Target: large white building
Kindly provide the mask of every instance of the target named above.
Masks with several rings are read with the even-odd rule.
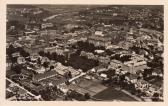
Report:
[[[138,55],[135,55],[131,57],[131,60],[126,62],[122,62],[118,60],[112,60],[110,63],[109,68],[118,69],[119,68],[123,70],[131,73],[132,74],[136,74],[136,72],[143,70],[147,68],[147,63],[145,59],[145,58],[142,57]]]

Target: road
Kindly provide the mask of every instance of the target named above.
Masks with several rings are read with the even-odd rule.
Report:
[[[88,73],[83,73],[83,71],[80,75],[76,76],[71,79],[67,80],[70,82],[71,82],[87,74]]]
[[[142,101],[143,100],[137,97],[138,96],[133,95],[129,92],[125,90],[121,90],[122,92],[128,95],[138,101]]]

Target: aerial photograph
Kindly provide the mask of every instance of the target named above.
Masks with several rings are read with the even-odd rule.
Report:
[[[38,4],[6,4],[6,75],[5,80],[6,84],[5,91],[6,96],[5,99],[9,101],[88,101],[93,102],[97,101],[120,102],[164,102],[164,28],[164,5],[88,5],[78,5]]]

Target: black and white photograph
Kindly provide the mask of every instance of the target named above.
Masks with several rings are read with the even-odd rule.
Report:
[[[6,4],[6,64],[6,73],[4,80],[6,84],[5,91],[5,99],[8,101],[76,101],[102,102],[164,102],[164,30],[164,5],[128,5],[130,4],[123,5],[85,4],[84,5],[80,4]]]

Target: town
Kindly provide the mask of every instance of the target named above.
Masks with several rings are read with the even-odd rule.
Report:
[[[142,101],[146,102],[151,101],[164,101],[163,95],[164,65],[164,58],[163,54],[164,48],[164,37],[163,33],[164,31],[163,6],[157,5],[93,5],[7,5],[6,34],[6,99],[10,101]]]

